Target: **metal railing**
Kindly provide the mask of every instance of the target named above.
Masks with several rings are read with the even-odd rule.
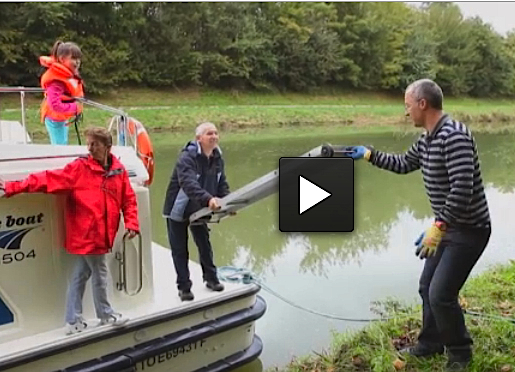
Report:
[[[142,241],[142,237],[140,233],[137,234],[138,240],[136,251],[137,261],[136,263],[137,267],[137,286],[134,291],[130,291],[127,287],[127,280],[129,276],[127,272],[127,266],[126,245],[128,238],[129,233],[127,232],[123,235],[122,244],[122,248],[121,252],[115,252],[115,258],[118,262],[118,280],[116,284],[117,291],[124,291],[127,295],[132,296],[136,295],[142,290],[143,284],[143,265],[142,258],[143,252]]]
[[[84,98],[78,97],[74,97],[74,99],[82,103],[96,108],[105,111],[112,113],[117,116],[115,129],[116,131],[117,145],[127,146],[127,137],[131,140],[130,144],[138,154],[137,142],[136,138],[137,134],[135,130],[132,135],[127,131],[129,116],[125,111]],[[36,87],[0,87],[0,93],[20,93],[21,113],[21,122],[24,132],[27,133],[26,128],[25,101],[25,93],[44,93],[44,89]],[[109,131],[113,131],[113,126],[114,120],[112,120],[108,129]],[[2,132],[0,129],[0,141],[2,141]],[[27,139],[24,135],[26,145]],[[1,104],[0,106],[0,115],[1,113]]]

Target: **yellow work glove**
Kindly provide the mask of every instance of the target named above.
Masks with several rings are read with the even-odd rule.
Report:
[[[417,245],[416,254],[420,259],[423,259],[434,256],[446,231],[446,227],[444,223],[440,221],[434,223],[426,231],[422,233],[415,243],[415,247]]]

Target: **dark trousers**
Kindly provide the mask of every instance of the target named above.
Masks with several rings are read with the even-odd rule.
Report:
[[[213,252],[209,237],[209,232],[207,224],[189,225],[189,221],[183,222],[177,222],[167,218],[167,223],[168,237],[177,276],[177,286],[179,290],[189,290],[192,285],[188,264],[189,259],[188,242],[188,225],[190,229],[199,252],[200,262],[202,268],[204,281],[218,281],[216,273],[216,268],[213,261]]]
[[[419,336],[419,342],[428,347],[441,349],[444,345],[449,353],[466,357],[470,356],[472,340],[465,325],[464,316],[458,300],[459,292],[474,266],[482,254],[489,240],[491,232],[490,228],[483,229],[451,228],[445,235],[435,256],[426,259],[425,265],[420,278],[419,292],[423,302],[423,326]]]

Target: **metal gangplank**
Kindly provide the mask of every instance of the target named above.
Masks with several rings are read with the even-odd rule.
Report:
[[[239,189],[220,199],[220,209],[213,211],[206,207],[192,214],[189,219],[191,223],[201,223],[205,222],[212,223],[218,223],[224,218],[261,200],[277,192],[279,188],[279,170],[276,169],[242,187]],[[301,157],[349,157],[352,152],[351,146],[325,144],[315,148],[300,156]]]

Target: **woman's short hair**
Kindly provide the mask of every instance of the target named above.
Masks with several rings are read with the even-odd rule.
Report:
[[[84,133],[86,137],[91,137],[103,143],[105,146],[110,147],[112,146],[112,136],[110,132],[105,128],[101,127],[90,127],[86,129]]]

